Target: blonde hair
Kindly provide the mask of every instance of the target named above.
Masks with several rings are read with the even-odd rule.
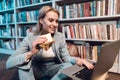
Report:
[[[55,9],[50,6],[43,6],[39,11],[38,17],[38,21],[36,26],[33,28],[33,32],[36,34],[39,34],[42,29],[42,25],[39,20],[40,20],[40,19],[45,17],[47,12],[52,11],[56,12],[58,15],[59,17],[59,13],[58,10]]]

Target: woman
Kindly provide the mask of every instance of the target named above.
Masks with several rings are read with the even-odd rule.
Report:
[[[58,26],[59,12],[53,8],[49,6],[45,6],[40,9],[38,19],[38,23],[36,27],[34,27],[33,31],[34,35],[30,35],[25,38],[20,45],[20,46],[12,56],[10,56],[6,64],[6,66],[9,70],[9,68],[17,67],[18,69],[19,76],[20,80],[39,80],[43,77],[47,77],[51,79],[52,80],[61,80],[67,77],[59,72],[64,68],[71,66],[72,64],[76,64],[80,65],[84,64],[87,68],[92,69],[93,69],[93,65],[85,60],[78,57],[71,57],[68,52],[67,49],[66,43],[64,37],[62,33],[57,32]],[[54,43],[53,43],[50,45],[48,50],[46,51],[39,46],[47,41],[47,39],[46,37],[42,37],[42,35],[46,34],[50,32],[54,39]],[[48,55],[45,55],[46,54]]]

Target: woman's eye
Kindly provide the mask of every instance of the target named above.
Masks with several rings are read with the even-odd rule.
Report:
[[[58,23],[58,20],[56,20],[56,23]]]
[[[53,19],[49,19],[50,22],[53,22]]]
[[[54,20],[57,24],[58,22],[58,20],[50,19],[49,18],[49,22],[54,22]]]

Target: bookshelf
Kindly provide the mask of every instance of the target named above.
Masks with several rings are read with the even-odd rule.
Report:
[[[114,41],[120,39],[120,11],[120,7],[118,3],[119,3],[119,0],[1,0],[0,3],[0,53],[11,54],[13,54],[15,50],[19,44],[27,34],[26,35],[26,30],[32,27],[37,23],[37,17],[39,8],[45,5],[49,5],[54,7],[59,10],[60,14],[60,20],[59,18],[60,27],[65,35],[66,39],[66,41],[71,42],[73,42],[78,47],[79,51],[80,55],[83,56],[82,51],[84,49],[88,49],[89,46],[91,52],[86,51],[89,56],[91,53],[93,58],[89,58],[94,60],[98,59],[97,58],[96,54],[99,55],[100,47],[101,46],[105,43],[113,42]],[[120,73],[120,54],[119,54],[116,59],[114,66],[110,69],[111,72]],[[72,32],[70,32],[70,26],[72,26]],[[85,28],[83,29],[85,30],[77,29],[81,27]],[[84,37],[81,35],[83,31],[84,31]],[[97,31],[98,28],[104,31]],[[32,15],[36,15],[36,17],[34,16]],[[98,35],[100,36],[102,37],[98,37]],[[101,33],[104,32],[106,33]],[[80,53],[81,50],[82,52]],[[116,7],[115,5],[116,3]],[[108,8],[109,6],[109,10]],[[96,28],[97,26],[97,30]],[[97,36],[96,34],[97,32]],[[96,51],[97,49],[97,53]]]
[[[73,42],[78,48],[78,50],[81,58],[82,55],[82,58],[91,59],[97,61],[97,56],[99,56],[100,46],[104,45],[104,43],[108,43],[120,39],[120,18],[120,8],[119,3],[118,5],[119,0],[55,0],[55,8],[59,10],[60,14],[60,18],[59,20],[61,31],[65,34],[66,40],[67,41]],[[116,58],[113,67],[108,71],[116,73],[120,73],[120,53]],[[109,52],[108,55],[110,55]],[[89,46],[89,50],[88,48]]]
[[[52,0],[0,0],[0,53],[10,54],[10,55],[14,53],[14,52],[17,48],[19,44],[27,34],[26,35],[26,31],[27,29],[32,27],[36,25],[37,21],[38,10],[43,6],[46,5],[52,6],[53,2]]]

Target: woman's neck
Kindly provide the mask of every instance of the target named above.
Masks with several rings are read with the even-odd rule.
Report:
[[[41,30],[40,34],[43,35],[48,33],[50,32],[44,31],[46,30]],[[54,36],[55,33],[51,33],[51,36]]]
[[[41,30],[40,34],[43,35],[48,33],[50,32],[44,31],[46,30]]]

